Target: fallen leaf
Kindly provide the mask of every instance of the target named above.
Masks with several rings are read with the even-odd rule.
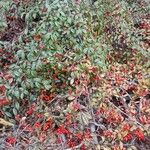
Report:
[[[13,126],[15,125],[7,121],[2,118],[0,118],[0,124],[6,126]]]
[[[75,97],[74,96],[70,96],[69,95],[68,100],[70,100],[70,101],[75,99]]]

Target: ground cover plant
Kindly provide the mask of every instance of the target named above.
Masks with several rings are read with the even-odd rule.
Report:
[[[11,150],[28,150],[32,149],[39,150],[122,150],[150,150],[150,78],[149,57],[150,41],[149,37],[150,27],[150,17],[148,1],[144,0],[140,1],[116,0],[28,0],[21,1],[15,0],[0,1],[0,12],[1,16],[0,27],[0,150],[10,149]]]

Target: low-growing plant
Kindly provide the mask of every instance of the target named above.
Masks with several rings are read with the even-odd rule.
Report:
[[[79,149],[84,150],[89,149],[104,149],[121,150],[141,148],[149,148],[149,115],[149,81],[148,68],[149,64],[148,55],[148,40],[147,32],[149,29],[148,21],[140,22],[137,27],[135,23],[133,11],[134,11],[133,5],[139,4],[133,1],[113,0],[43,0],[19,1],[16,0],[6,3],[7,9],[3,11],[4,19],[6,25],[0,36],[0,49],[1,55],[0,60],[1,76],[0,84],[0,117],[10,120],[12,124],[0,119],[0,124],[7,126],[10,125],[13,127],[8,134],[7,130],[2,138],[0,136],[0,148],[21,149],[64,149],[68,150],[75,149]]]

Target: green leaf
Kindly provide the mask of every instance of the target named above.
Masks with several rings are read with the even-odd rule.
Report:
[[[13,108],[13,114],[16,115],[17,115],[18,112],[17,112],[16,108]]]
[[[18,111],[20,107],[20,105],[16,100],[15,105],[15,107]]]
[[[40,83],[39,82],[35,82],[35,86],[38,88],[40,88]]]
[[[47,90],[51,89],[52,86],[50,85],[44,85],[45,89]]]
[[[21,99],[25,98],[24,97],[24,93],[22,92],[20,96]]]
[[[14,94],[18,99],[20,95],[18,90],[17,89],[14,93]]]
[[[74,78],[73,77],[70,81],[71,86],[74,82]]]
[[[19,74],[18,70],[17,70],[13,72],[14,75],[18,77],[20,76],[20,72]]]
[[[11,118],[12,116],[12,114],[10,112],[6,111],[5,110],[5,115]]]
[[[25,59],[25,55],[24,50],[20,50],[18,51],[17,52],[17,56],[20,58]]]

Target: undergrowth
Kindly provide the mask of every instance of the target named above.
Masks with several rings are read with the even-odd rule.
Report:
[[[150,135],[149,125],[150,123],[150,113],[149,108],[150,104],[149,83],[149,34],[150,29],[149,20],[149,9],[146,1],[136,2],[104,0],[91,1],[79,0],[57,0],[53,1],[49,0],[15,1],[0,2],[2,18],[0,25],[0,67],[1,71],[0,76],[0,117],[5,120],[0,120],[2,125],[0,139],[0,149],[16,149],[20,150],[25,149],[63,149],[67,150],[78,149],[84,150],[91,149],[96,149],[101,150],[110,149],[114,150],[139,149],[146,150],[150,149],[149,139]],[[142,19],[137,18],[138,14]],[[4,121],[7,120],[12,124]]]

